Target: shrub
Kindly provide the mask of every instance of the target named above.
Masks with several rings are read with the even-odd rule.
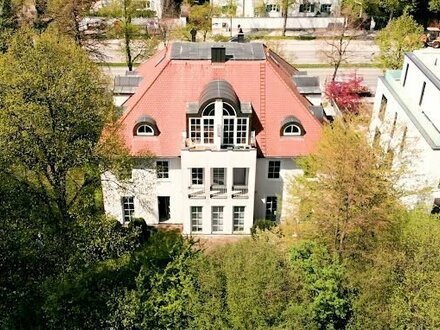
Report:
[[[229,40],[229,36],[225,36],[220,34],[216,34],[212,36],[212,39],[216,42],[227,42]]]
[[[276,222],[269,220],[257,220],[254,224],[251,229],[251,233],[254,237],[257,232],[257,230],[263,231],[272,229],[274,227],[277,225]]]

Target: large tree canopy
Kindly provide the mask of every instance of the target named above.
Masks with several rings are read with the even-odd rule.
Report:
[[[378,60],[385,68],[396,69],[400,69],[403,63],[404,53],[421,47],[422,43],[421,40],[421,36],[423,32],[423,27],[416,22],[411,16],[405,14],[398,18],[391,20],[385,29],[381,30],[378,34],[376,40],[380,50]]]
[[[90,61],[85,52],[67,39],[46,33],[37,36],[23,30],[14,37],[7,53],[0,57],[0,159],[3,171],[8,171],[18,179],[43,189],[44,193],[42,197],[47,203],[54,219],[60,219],[59,226],[67,220],[78,198],[90,184],[100,180],[95,171],[103,163],[97,147],[104,126],[112,117],[113,108],[111,95],[107,89],[107,82],[99,68]]]

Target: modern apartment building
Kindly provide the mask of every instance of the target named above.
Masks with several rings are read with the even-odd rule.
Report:
[[[393,158],[393,165],[397,168],[405,165],[408,174],[404,175],[399,183],[405,190],[417,192],[404,200],[410,207],[420,202],[431,204],[440,205],[440,54],[440,50],[427,48],[405,54],[402,70],[395,70],[387,71],[384,77],[380,77],[378,82],[370,131],[371,139],[382,145],[390,154]],[[428,194],[421,194],[423,188],[427,188]]]

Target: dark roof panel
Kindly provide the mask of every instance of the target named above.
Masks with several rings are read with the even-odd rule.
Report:
[[[230,60],[265,60],[266,56],[264,51],[264,47],[262,43],[201,43],[177,42],[172,44],[170,59],[175,60],[211,60],[211,47],[224,47],[226,50],[226,57]]]
[[[201,110],[209,103],[217,99],[222,99],[227,102],[237,110],[240,105],[238,98],[231,84],[224,80],[213,80],[206,85],[202,91],[200,95],[199,102]]]

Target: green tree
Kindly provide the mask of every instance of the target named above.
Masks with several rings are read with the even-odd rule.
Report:
[[[359,118],[347,115],[343,118],[336,119],[334,123],[325,127],[314,154],[305,158],[301,163],[306,172],[305,176],[297,178],[293,185],[293,196],[299,196],[300,204],[297,221],[302,224],[308,223],[312,225],[311,230],[318,240],[324,240],[331,251],[335,252],[341,259],[361,253],[374,243],[374,236],[393,222],[393,214],[398,207],[398,195],[393,187],[393,183],[396,178],[381,151],[370,146],[359,127],[360,123]]]
[[[209,3],[205,3],[201,5],[193,5],[190,10],[189,17],[189,21],[192,26],[197,30],[202,32],[204,42],[206,41],[206,37],[208,33],[212,30],[212,17],[218,14],[219,10]]]
[[[391,328],[399,329],[403,328],[412,329],[432,329],[440,327],[440,316],[438,312],[438,302],[440,298],[440,291],[436,289],[440,284],[440,225],[439,218],[431,216],[422,211],[409,212],[408,218],[404,224],[400,241],[400,254],[395,263],[394,274],[395,289],[391,299]]]
[[[53,227],[62,231],[71,220],[75,210],[79,209],[78,201],[95,192],[91,187],[99,187],[100,180],[99,173],[111,160],[99,151],[106,146],[98,143],[104,126],[112,120],[114,113],[111,96],[106,87],[107,81],[100,69],[90,61],[86,53],[65,38],[46,33],[37,36],[23,30],[12,41],[8,52],[0,58],[0,144],[1,148],[0,157],[1,162],[6,165],[1,169],[12,176],[42,191],[42,200],[46,202]]]
[[[418,24],[411,16],[405,14],[398,18],[391,20],[389,24],[382,30],[378,34],[376,38],[376,43],[378,44],[380,51],[378,58],[379,63],[385,68],[394,69],[400,69],[403,63],[404,53],[407,52],[412,51],[422,46],[421,38],[420,38],[424,28]]]
[[[13,32],[18,28],[16,9],[14,8],[11,0],[0,0],[0,53],[4,53],[7,49],[8,40]]]
[[[279,0],[279,5],[281,9],[283,19],[282,36],[284,36],[286,35],[287,27],[287,20],[290,8],[298,3],[298,0]]]
[[[312,241],[305,241],[291,248],[291,265],[293,274],[295,274],[298,289],[295,295],[298,299],[292,299],[289,308],[289,316],[287,319],[290,324],[290,328],[336,329],[341,329],[345,328],[351,316],[351,295],[345,284],[345,278],[346,274],[345,267],[335,259],[325,246]]]
[[[117,18],[118,21],[114,24],[112,31],[110,31],[115,37],[123,39],[123,49],[125,54],[127,67],[129,71],[133,71],[133,66],[136,61],[147,58],[153,54],[157,48],[159,41],[156,37],[151,36],[145,31],[141,31],[140,27],[137,26],[132,23],[133,18],[137,16],[138,11],[144,9],[142,2],[133,0],[113,0],[108,7],[104,8],[103,12],[107,15]]]
[[[440,10],[440,0],[430,0],[429,3],[429,9],[434,12],[439,12]]]

